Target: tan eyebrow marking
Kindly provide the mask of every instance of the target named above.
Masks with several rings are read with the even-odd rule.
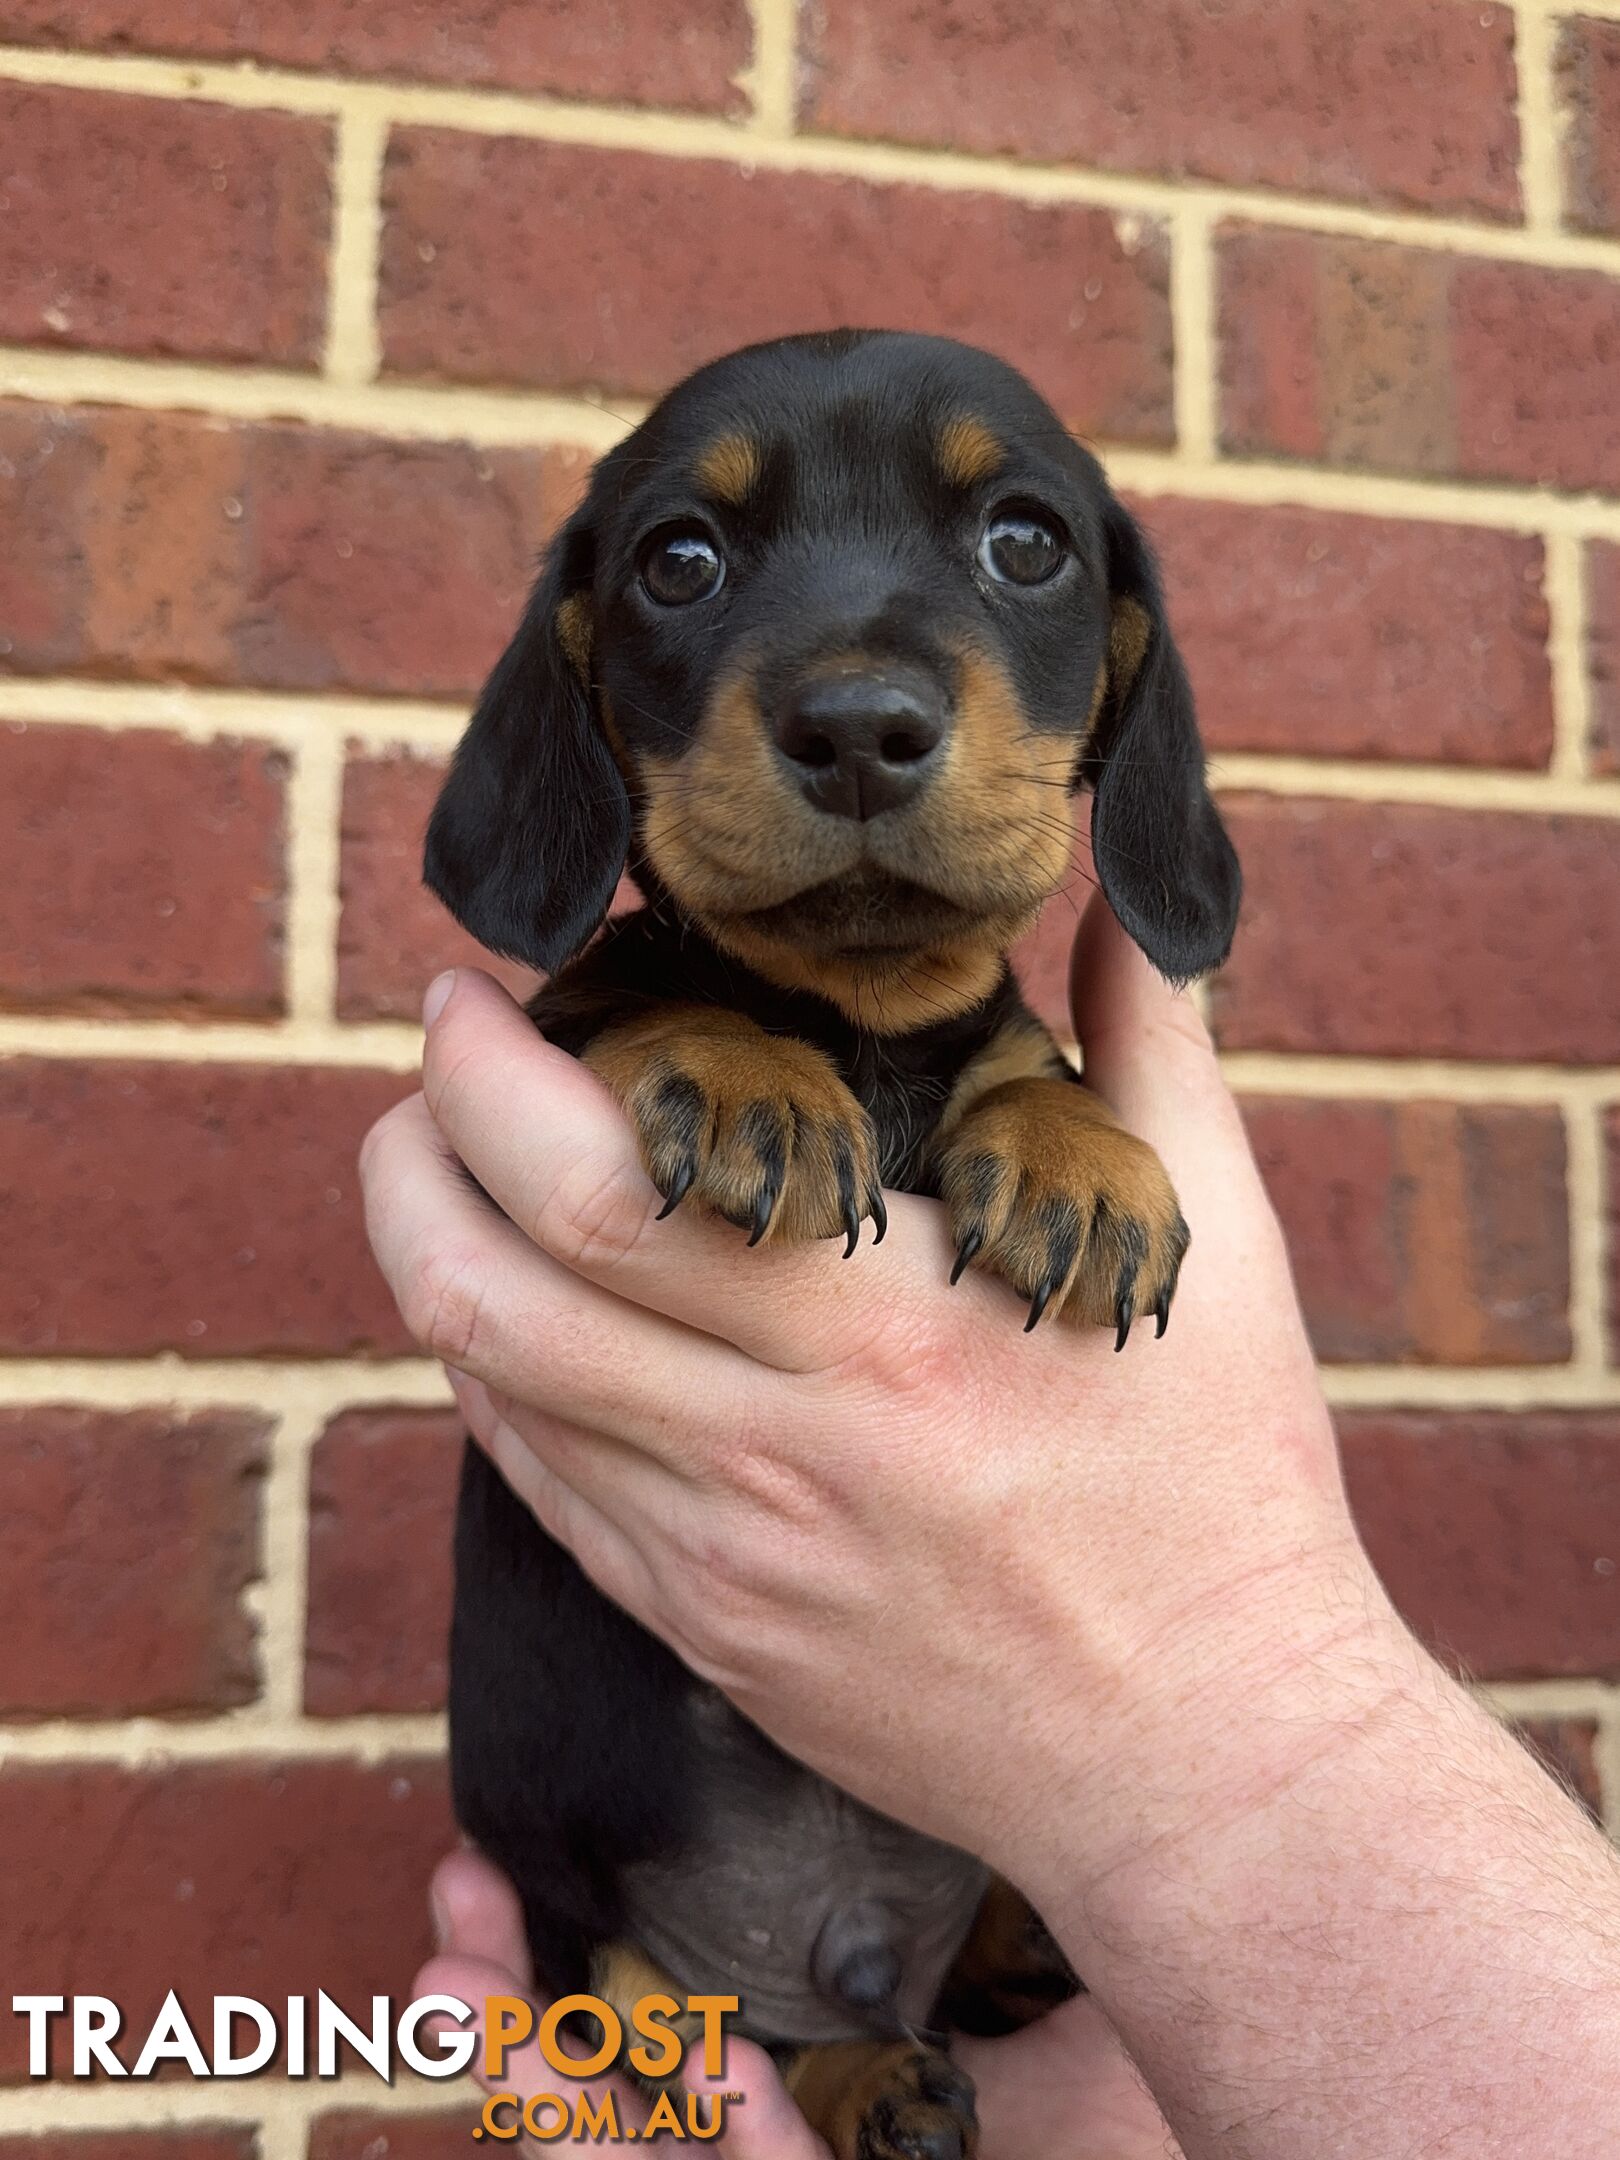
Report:
[[[732,435],[719,438],[701,453],[696,463],[696,476],[701,486],[718,501],[731,507],[740,507],[757,484],[762,470],[762,458],[758,444],[746,436]]]
[[[986,478],[1001,465],[1004,455],[1003,445],[984,422],[971,415],[959,415],[948,421],[941,431],[937,448],[940,465],[945,478],[954,485],[970,486]]]

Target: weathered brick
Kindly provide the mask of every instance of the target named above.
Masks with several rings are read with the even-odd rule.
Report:
[[[1287,1235],[1295,1276],[1317,1354],[1327,1361],[1476,1365],[1557,1362],[1569,1358],[1569,1248],[1563,1124],[1556,1108],[1252,1097],[1244,1109],[1256,1155]]]
[[[1598,273],[1300,232],[1228,224],[1217,235],[1222,439],[1229,450],[1412,473],[1525,482],[1575,489],[1620,487],[1620,282]]]
[[[179,1763],[148,1771],[106,1763],[14,1765],[0,1779],[0,1846],[6,1853],[7,1894],[0,1906],[0,1963],[13,1993],[103,1993],[120,2005],[126,2032],[144,2033],[171,1986],[192,2018],[206,2020],[214,1996],[238,1992],[272,2004],[324,1989],[362,2020],[375,1993],[401,1998],[429,1948],[425,1894],[432,1869],[454,1840],[441,1765],[412,1758],[365,1766],[349,1761]],[[17,2080],[26,2070],[26,2027],[10,2017],[0,2020],[0,2079]],[[52,2068],[64,2068],[58,2020]]]
[[[1347,199],[1513,218],[1519,206],[1512,10],[1461,7],[1448,0],[1365,0],[1351,11],[1328,0],[1240,0],[1214,9],[1198,0],[1149,0],[1081,10],[1013,0],[986,10],[966,0],[820,0],[807,14],[807,63],[801,109],[808,124],[834,132],[1141,172],[1314,192]]]
[[[1100,436],[1162,443],[1173,433],[1166,244],[1160,227],[1086,206],[1022,203],[1004,196],[408,127],[393,134],[385,167],[380,319],[386,365],[397,374],[654,393],[699,362],[751,340],[848,324],[926,329],[994,347],[1027,369],[1068,420]]]
[[[1602,233],[1620,232],[1620,23],[1578,18],[1562,22],[1557,51],[1557,78],[1566,120],[1564,138],[1565,222],[1579,230]]]
[[[1244,912],[1231,960],[1214,985],[1214,1022],[1224,1048],[1585,1063],[1620,1060],[1620,1007],[1604,990],[1620,977],[1620,829],[1612,820],[1396,804],[1245,795],[1228,797],[1223,806],[1246,873]]]
[[[0,1259],[0,1348],[36,1354],[142,1355],[172,1349],[191,1357],[402,1352],[411,1347],[364,1243],[356,1155],[369,1123],[412,1088],[408,1075],[356,1069],[20,1058],[0,1065],[0,1187],[8,1196],[6,1241]]]
[[[1620,544],[1592,540],[1585,549],[1585,577],[1588,618],[1588,669],[1591,696],[1590,751],[1594,769],[1605,774],[1620,774]]]
[[[343,1019],[417,1019],[425,986],[443,967],[469,962],[497,975],[520,998],[533,993],[537,977],[490,954],[461,929],[422,881],[422,848],[427,821],[446,768],[443,760],[400,753],[351,756],[344,778],[340,872],[341,911],[337,955],[337,1007]]]
[[[750,58],[749,16],[744,0],[685,0],[676,26],[658,0],[471,0],[454,11],[376,6],[365,0],[305,0],[297,7],[242,8],[235,0],[0,0],[0,41],[33,46],[178,54],[207,59],[249,59],[314,71],[558,94],[723,113],[740,113],[746,103],[734,79]]]
[[[305,1708],[318,1716],[437,1710],[444,1704],[451,1586],[451,1532],[464,1426],[455,1412],[380,1409],[347,1413],[328,1426],[315,1447],[311,1466]]]
[[[99,1716],[215,1710],[250,1700],[259,1691],[255,1631],[241,1594],[259,1570],[259,1486],[265,1466],[266,1421],[238,1413],[107,1412],[64,1406],[0,1409],[0,1516],[7,1528],[7,1565],[0,1577],[0,1708],[6,1715]]]
[[[6,142],[6,176],[0,187],[0,337],[13,341],[305,366],[319,359],[325,320],[325,257],[329,234],[331,132],[327,122],[299,115],[15,82],[0,83],[0,139]]]
[[[465,2141],[473,2136],[478,2114],[469,2104],[465,2117],[454,2112],[403,2116],[391,2110],[386,2115],[359,2110],[342,2110],[321,2114],[310,2126],[307,2160],[446,2160],[447,2155],[465,2150]],[[7,2160],[2,2147],[0,2160]]]
[[[193,742],[156,730],[120,732],[14,723],[0,727],[0,860],[0,1004],[60,1010],[149,1009],[254,1015],[278,1013],[283,1007],[285,757],[260,745]]]
[[[1620,1675],[1620,1422],[1612,1411],[1540,1412],[1344,1412],[1338,1420],[1347,1484],[1361,1534],[1386,1587],[1415,1630],[1435,1648],[1481,1678]]]
[[[577,451],[477,450],[465,444],[403,441],[343,431],[118,410],[0,406],[0,504],[19,543],[0,559],[0,664],[19,673],[75,672],[278,688],[460,697],[476,689],[510,634],[541,542],[574,500],[584,463]]]
[[[1596,1754],[1597,1726],[1593,1719],[1568,1717],[1522,1718],[1512,1721],[1512,1729],[1564,1789],[1577,1799],[1595,1820],[1602,1821],[1604,1800],[1602,1782]]]
[[[1202,730],[1211,749],[1421,760],[1495,766],[1545,766],[1551,749],[1553,726],[1542,544],[1533,538],[1463,526],[1412,523],[1284,506],[1260,507],[1155,496],[1133,504],[1161,556],[1172,621],[1193,678]]]
[[[253,2129],[243,2126],[205,2126],[106,2131],[58,2131],[0,2136],[0,2160],[257,2160],[259,2145]]]

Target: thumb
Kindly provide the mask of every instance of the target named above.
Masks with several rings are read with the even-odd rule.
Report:
[[[1259,1183],[1241,1117],[1222,1075],[1212,1041],[1191,994],[1168,985],[1127,935],[1099,891],[1082,916],[1071,959],[1070,1000],[1086,1078],[1130,1130],[1153,1145],[1182,1193],[1184,1209],[1199,1189],[1218,1189],[1229,1202],[1236,1179]]]

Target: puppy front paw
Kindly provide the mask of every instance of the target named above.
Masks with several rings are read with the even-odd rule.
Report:
[[[1039,1078],[1012,1082],[990,1091],[954,1126],[939,1154],[939,1179],[958,1251],[953,1283],[969,1265],[1001,1275],[1029,1301],[1028,1331],[1048,1309],[1075,1323],[1113,1326],[1121,1349],[1137,1316],[1152,1311],[1162,1336],[1189,1235],[1171,1184],[1155,1152],[1121,1126],[1095,1095],[1067,1080]]]
[[[658,1009],[603,1032],[584,1052],[584,1060],[613,1090],[635,1126],[644,1163],[669,1213],[689,1197],[749,1232],[749,1242],[799,1242],[842,1235],[852,1255],[863,1220],[870,1215],[880,1239],[886,1226],[873,1126],[825,1054],[793,1038],[772,1036],[740,1015],[702,1006]]]

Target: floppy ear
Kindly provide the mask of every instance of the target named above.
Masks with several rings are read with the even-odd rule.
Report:
[[[1179,984],[1220,965],[1230,949],[1241,895],[1240,865],[1208,791],[1190,684],[1169,631],[1153,555],[1133,518],[1110,496],[1106,524],[1112,617],[1105,689],[1081,768],[1094,791],[1092,830],[1094,857],[1102,889],[1123,926],[1162,974]]]
[[[604,918],[627,856],[631,820],[627,793],[597,715],[589,683],[590,661],[583,594],[592,573],[592,538],[582,511],[555,537],[513,640],[490,675],[428,824],[424,880],[472,935],[494,952],[549,974],[581,948]]]

